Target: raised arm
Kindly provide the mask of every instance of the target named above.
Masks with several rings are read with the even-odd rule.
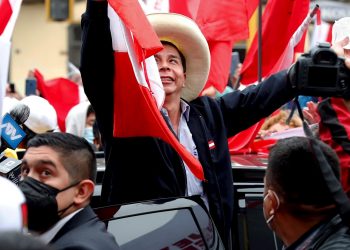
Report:
[[[81,66],[80,68],[85,92],[96,113],[97,121],[102,135],[106,138],[112,137],[113,119],[113,88],[114,66],[114,62],[111,35],[110,32],[109,20],[107,14],[107,1],[88,0],[86,11],[82,16],[82,38],[81,61]]]

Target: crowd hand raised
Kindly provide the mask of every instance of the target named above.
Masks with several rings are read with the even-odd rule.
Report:
[[[345,58],[345,64],[350,70],[350,50],[348,49],[344,49],[343,47],[350,43],[350,39],[349,37],[345,37],[345,38],[339,41],[334,43],[331,48],[332,48],[339,57],[341,57]]]
[[[304,117],[308,122],[310,124],[312,124],[319,123],[321,119],[317,111],[317,104],[313,102],[309,101],[311,102],[307,102],[307,107],[303,109],[303,113]]]

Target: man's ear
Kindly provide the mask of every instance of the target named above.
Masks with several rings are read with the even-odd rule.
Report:
[[[88,179],[85,179],[80,182],[77,187],[77,192],[74,198],[74,202],[79,205],[84,203],[88,201],[92,195],[93,194],[95,185],[94,182]]]
[[[270,215],[274,214],[276,212],[280,205],[280,202],[278,197],[276,193],[272,190],[268,190],[268,193],[269,205],[271,208],[269,212],[270,212]]]

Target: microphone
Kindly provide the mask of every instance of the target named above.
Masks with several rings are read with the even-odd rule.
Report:
[[[0,156],[1,156],[0,163],[0,176],[2,176],[8,179],[12,182],[18,185],[20,179],[21,169],[20,167],[22,162],[23,161],[12,158],[8,158],[2,154]]]
[[[20,167],[22,162],[21,160],[13,159],[15,158],[6,157],[4,150],[7,148],[16,149],[26,136],[26,134],[20,126],[24,124],[28,118],[30,113],[30,109],[27,105],[23,104],[17,104],[10,112],[5,114],[2,120],[2,124],[0,126],[1,133],[0,160],[0,175],[8,179],[12,182],[18,185],[20,179],[21,169]]]
[[[10,115],[18,125],[20,125],[24,124],[29,117],[30,113],[30,109],[27,105],[23,104],[19,103],[21,104],[17,104],[9,113]]]
[[[7,148],[16,149],[21,142],[25,138],[26,134],[23,130],[19,125],[22,125],[28,118],[30,113],[30,109],[27,105],[23,104],[18,104],[9,112],[11,113],[6,113],[3,118],[2,123],[0,126],[1,132],[1,148],[0,146],[1,152]]]

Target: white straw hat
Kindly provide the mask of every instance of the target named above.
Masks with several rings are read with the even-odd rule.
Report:
[[[208,77],[210,66],[210,53],[207,41],[197,25],[193,20],[183,15],[172,13],[156,13],[147,15],[148,19],[160,40],[169,42],[175,45],[185,58],[186,62],[186,82],[185,86],[182,90],[182,95],[181,97],[187,101],[191,101],[197,97],[204,87]]]

